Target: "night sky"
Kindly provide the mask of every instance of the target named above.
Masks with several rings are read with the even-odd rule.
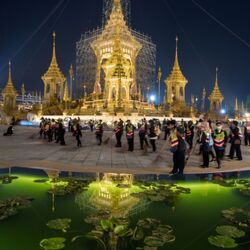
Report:
[[[175,35],[179,35],[179,59],[182,70],[189,82],[187,86],[187,102],[190,102],[190,93],[200,96],[203,86],[210,92],[213,87],[215,79],[215,67],[219,66],[219,82],[221,90],[225,97],[225,105],[233,105],[235,95],[244,100],[250,92],[250,17],[249,13],[250,7],[250,1],[244,0],[195,0],[199,4],[231,30],[231,32],[217,23],[194,4],[192,0],[132,0],[132,27],[152,37],[157,46],[157,65],[162,67],[164,81],[171,70],[173,63],[175,48]],[[28,0],[7,0],[1,1],[0,16],[0,89],[7,83],[8,60],[12,60],[13,70],[13,80],[16,88],[19,90],[23,81],[28,90],[43,90],[43,84],[40,77],[48,68],[51,58],[51,33],[55,30],[57,34],[57,55],[59,66],[66,76],[71,63],[75,64],[75,43],[79,40],[82,33],[94,29],[101,24],[102,0],[65,0],[56,10],[55,8],[61,0],[38,0],[34,1]]]

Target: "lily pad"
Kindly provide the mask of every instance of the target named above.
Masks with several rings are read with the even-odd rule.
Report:
[[[222,235],[234,238],[240,238],[245,236],[245,232],[233,226],[223,225],[224,226],[219,226],[216,228],[216,232],[221,235]]]
[[[160,247],[164,245],[165,244],[164,240],[155,236],[147,236],[146,238],[145,236],[144,242],[147,246],[154,247]]]
[[[113,230],[113,223],[109,220],[101,220],[101,225],[104,231],[108,231]]]
[[[133,240],[138,241],[142,240],[144,236],[144,233],[142,229],[137,227],[136,227],[133,233]]]
[[[40,243],[40,245],[43,249],[48,250],[56,250],[63,249],[65,247],[65,243],[66,239],[61,237],[54,237],[56,238],[43,239]]]
[[[31,202],[33,199],[29,197],[16,197],[14,198],[2,201],[0,201],[0,221],[17,214],[19,209],[23,209],[31,206]]]
[[[219,235],[215,236],[210,236],[208,239],[209,243],[217,247],[226,248],[236,248],[238,245],[233,238],[223,235]]]
[[[63,230],[61,231],[66,232],[66,230],[70,227],[71,219],[65,218],[61,219],[50,220],[47,224],[47,226],[52,229],[59,230]]]

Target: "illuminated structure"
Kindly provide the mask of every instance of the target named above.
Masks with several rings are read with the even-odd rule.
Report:
[[[16,102],[17,92],[15,88],[14,87],[12,80],[11,68],[11,64],[9,61],[9,75],[7,83],[5,87],[2,92],[4,107],[5,111],[9,114],[16,110]]]
[[[66,79],[65,77],[61,71],[58,65],[56,55],[56,35],[57,34],[53,33],[53,51],[51,63],[48,70],[47,71],[42,77],[42,79],[44,83],[44,101],[48,103],[54,102],[59,100],[61,101],[63,100],[64,92],[64,87]]]
[[[119,112],[128,114],[136,110],[138,112],[143,109],[146,110],[153,110],[152,105],[143,102],[140,89],[137,83],[136,74],[136,61],[138,54],[142,47],[142,46],[131,33],[124,19],[120,0],[115,0],[110,18],[104,28],[102,33],[90,44],[96,56],[97,64],[95,76],[95,81],[92,92],[91,98],[85,101],[82,110],[94,109],[100,112],[104,112],[114,113]],[[102,75],[104,78],[104,84],[102,87],[101,80]]]
[[[109,19],[110,15],[112,11],[113,5],[113,1],[115,0],[103,0],[102,20],[102,22],[103,28]],[[131,0],[121,0],[121,4],[123,13],[124,15],[124,19],[129,27],[131,23]]]
[[[218,68],[216,68],[216,76],[215,85],[213,90],[211,94],[208,98],[210,102],[210,112],[213,113],[219,113],[221,109],[224,98],[219,88],[218,81]]]
[[[175,104],[184,104],[185,102],[185,88],[188,81],[183,74],[181,70],[179,65],[178,54],[178,37],[176,37],[176,51],[174,65],[171,73],[168,77],[165,82],[167,90],[166,103],[170,105]]]
[[[98,28],[93,31],[86,32],[77,43],[76,50],[76,84],[75,89],[77,94],[76,97],[79,98],[83,96],[83,88],[89,95],[93,90],[93,85],[95,84],[97,67],[97,59],[91,45],[102,33],[109,18],[113,8],[113,0],[103,0],[103,15],[102,28]],[[137,82],[141,87],[142,94],[145,95],[148,88],[153,89],[155,80],[156,68],[156,45],[153,43],[151,38],[136,31],[131,29],[130,24],[131,9],[131,5],[130,0],[121,0],[121,4],[124,18],[124,20],[130,32],[136,40],[140,43],[142,47],[139,52],[135,62],[136,70],[136,78]],[[101,74],[100,79],[100,84],[103,89],[104,87],[104,74]]]

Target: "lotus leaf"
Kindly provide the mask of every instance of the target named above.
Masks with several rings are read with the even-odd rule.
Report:
[[[87,234],[90,236],[94,236],[100,238],[104,237],[103,236],[103,232],[101,231],[95,230],[93,230]]]
[[[216,228],[216,232],[221,235],[223,235],[234,238],[240,238],[245,236],[245,232],[233,226],[223,225],[224,226],[219,226]]]
[[[123,235],[127,230],[127,226],[123,225],[119,225],[114,228],[114,233],[117,235]]]
[[[0,176],[0,180],[2,183],[3,184],[8,184],[12,183],[12,180],[19,178],[16,176],[4,175],[6,176]]]
[[[248,228],[250,225],[250,212],[247,211],[240,208],[229,208],[231,209],[223,210],[222,213],[223,217],[227,219],[228,221],[233,223],[239,225],[239,226],[244,225],[245,228],[247,224]]]
[[[137,223],[137,226],[140,227],[147,229],[152,228],[150,227],[156,226],[160,224],[160,221],[155,219],[150,218],[146,218],[146,219],[139,220]]]
[[[47,226],[52,229],[59,230],[63,230],[61,231],[66,232],[66,230],[70,227],[71,219],[65,218],[61,219],[50,220],[47,224]]]
[[[144,235],[144,233],[142,229],[137,227],[136,227],[133,234],[133,240],[139,241],[143,239]]]
[[[156,247],[144,246],[143,250],[157,250],[159,248]]]
[[[147,236],[146,238],[145,236],[144,242],[147,246],[154,247],[160,247],[164,245],[165,243],[165,241],[161,238],[154,236]]]
[[[0,221],[6,219],[11,216],[15,215],[18,213],[18,209],[21,209],[26,208],[30,206],[33,199],[29,197],[17,197],[15,198],[9,199],[4,201],[0,201]]]
[[[113,223],[109,220],[101,220],[101,223],[100,223],[104,231],[108,231],[113,230]]]
[[[246,187],[241,189],[240,190],[240,191],[243,195],[248,196],[250,196],[250,187]]]
[[[236,248],[238,245],[233,238],[223,235],[219,235],[215,236],[210,236],[208,239],[209,243],[215,246],[223,248]]]
[[[61,237],[56,237],[54,238],[44,239],[40,242],[40,246],[46,250],[54,250],[63,249],[65,247],[65,243],[66,239]]]

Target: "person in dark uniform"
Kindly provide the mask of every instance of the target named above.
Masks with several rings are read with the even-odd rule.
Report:
[[[12,136],[13,134],[13,125],[10,125],[7,130],[7,132],[2,135],[6,136]]]
[[[126,126],[126,136],[128,144],[128,151],[133,152],[134,150],[134,134],[135,128],[133,124],[132,124],[130,120],[128,120]]]
[[[249,146],[248,145],[250,146],[250,122],[248,121],[247,121],[244,127],[244,136],[245,146]]]
[[[194,130],[194,126],[192,121],[188,121],[187,125],[185,126],[186,142],[188,143],[189,147],[190,151],[191,150],[193,146]]]
[[[80,138],[82,137],[81,127],[79,123],[77,123],[75,133],[77,143],[77,147],[81,147],[82,145]]]
[[[147,135],[148,127],[146,119],[145,118],[143,119],[142,120],[141,124],[139,124],[139,130],[140,146],[141,150],[145,149],[144,148],[144,141],[145,143],[148,147]]]
[[[176,121],[172,120],[167,122],[167,125],[170,132],[169,141],[170,139],[170,150],[173,154],[173,168],[170,174],[183,174],[183,173],[185,166],[185,160],[186,146],[184,136],[184,131],[182,128],[178,127],[177,126]]]
[[[103,131],[103,127],[102,120],[98,120],[100,121],[97,123],[95,132],[97,141],[99,146],[100,145],[102,144]]]
[[[58,129],[58,140],[60,141],[60,145],[66,145],[65,142],[64,135],[65,137],[65,128],[64,128],[62,123],[60,121]]]
[[[154,153],[156,150],[156,141],[158,138],[156,131],[157,127],[156,128],[157,124],[154,122],[156,121],[151,120],[149,123],[149,136],[148,134],[150,142],[150,143],[152,147]]]
[[[237,159],[241,161],[242,159],[241,146],[242,134],[240,128],[238,126],[238,122],[236,121],[234,121],[230,127],[230,134],[229,136],[231,145],[229,157],[231,159],[235,158],[234,157],[235,152],[236,152]]]
[[[203,125],[203,129],[201,133],[200,142],[202,146],[202,148],[203,164],[199,167],[208,168],[209,166],[209,156],[211,153],[213,149],[213,140],[211,130],[208,122],[204,122]]]
[[[124,127],[123,125],[123,121],[120,119],[118,123],[116,120],[115,125],[114,131],[115,133],[117,143],[115,147],[122,147],[121,138],[122,140],[123,131]]]
[[[224,158],[227,141],[227,135],[226,131],[222,129],[222,123],[218,121],[217,123],[216,121],[216,129],[213,131],[212,136],[214,143],[214,147],[216,154],[216,158],[218,166],[218,168],[221,168],[221,162],[223,159]]]

